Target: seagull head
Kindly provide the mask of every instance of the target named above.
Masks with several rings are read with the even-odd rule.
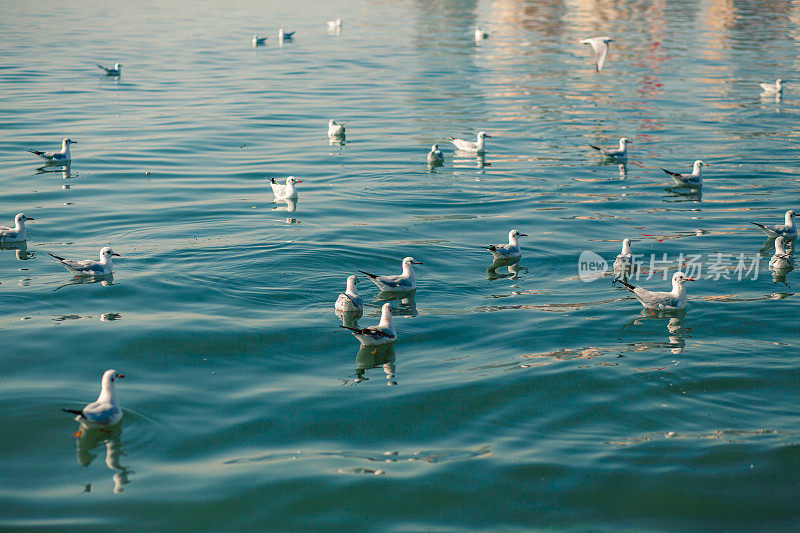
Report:
[[[68,146],[71,144],[75,144],[78,142],[68,138],[63,138],[62,143],[64,145]]]
[[[115,63],[114,68],[115,70],[119,70],[121,68],[122,64],[118,63]]]
[[[421,262],[417,261],[412,257],[405,257],[402,262],[403,267],[405,268],[409,268],[414,264],[424,264]]]
[[[114,256],[118,257],[122,257],[120,255],[115,252],[109,247],[103,247],[100,251],[100,255],[101,259],[104,258],[109,258]]]
[[[436,151],[439,149],[438,146],[438,144],[433,144],[431,147],[431,151],[435,152]]]
[[[488,134],[483,131],[482,131],[477,134],[477,135],[479,139],[484,138],[491,138],[491,135]]]
[[[303,181],[300,179],[298,179],[293,176],[288,176],[286,180],[286,185],[288,186],[291,184],[301,183]]]
[[[630,247],[631,242],[630,238],[624,238],[622,242],[622,252],[623,254],[631,252]]]
[[[24,221],[33,220],[35,219],[32,217],[27,217],[24,213],[20,213],[15,216],[15,224],[20,224],[26,222]]]
[[[529,236],[526,234],[522,233],[517,229],[511,229],[509,233],[509,238],[511,239],[515,239],[522,236]]]
[[[701,160],[697,160],[694,162],[694,166],[697,167],[706,166],[710,166]]]
[[[672,281],[673,285],[678,284],[682,284],[687,281],[695,281],[695,279],[693,278],[686,277],[686,275],[682,272],[677,272],[672,276]]]
[[[105,371],[102,378],[102,383],[103,389],[114,383],[117,379],[126,377],[124,375],[119,373],[115,369],[110,369]]]
[[[775,240],[775,247],[776,253],[785,253],[785,247],[784,249],[785,242],[785,238],[782,236],[778,236]]]
[[[632,144],[632,141],[631,141],[624,137],[621,137],[619,141],[621,147],[625,147],[628,144]]]

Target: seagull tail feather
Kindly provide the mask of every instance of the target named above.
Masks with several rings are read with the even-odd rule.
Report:
[[[597,146],[593,145],[590,144],[589,146],[594,149],[600,151],[601,151],[601,148]]]
[[[680,174],[661,168],[662,171],[671,176],[676,178],[680,177]]]
[[[48,252],[48,256],[49,255],[54,258],[60,262],[66,261],[65,260],[65,258],[58,256],[57,256],[53,254]]]
[[[32,149],[29,148],[27,151],[36,155],[40,156],[44,154],[44,153],[45,152]]]
[[[65,412],[77,415],[82,415],[82,411],[81,410],[65,409],[62,408],[61,410]]]
[[[360,272],[364,274],[373,279],[378,277],[377,275],[366,272],[362,270],[357,270]]]
[[[341,328],[349,330],[355,332],[361,333],[362,331],[359,329],[346,326],[342,325],[340,325]]]

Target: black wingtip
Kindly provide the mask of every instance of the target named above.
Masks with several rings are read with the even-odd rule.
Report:
[[[679,173],[673,172],[663,168],[661,168],[661,170],[671,177],[680,177],[680,175]]]
[[[765,226],[763,224],[752,222],[749,223],[753,224],[762,229],[765,229]]]
[[[632,292],[634,291],[636,287],[628,283],[624,280],[620,278],[615,278],[614,281],[620,283],[623,287]]]
[[[589,146],[594,149],[600,151],[601,149],[600,147],[593,145],[590,144]]]
[[[374,274],[369,273],[362,270],[358,270],[358,272],[360,272],[366,275],[371,278],[377,278],[378,276]]]
[[[81,410],[63,409],[64,408],[60,409],[65,412],[77,415],[81,415],[83,414]]]
[[[277,184],[277,182],[276,182],[274,177],[271,177],[270,180],[272,184]]]
[[[28,148],[27,151],[36,155],[42,155],[44,152]]]
[[[354,328],[342,325],[340,325],[341,328],[346,329],[351,331],[360,333],[361,331],[361,330]]]
[[[48,252],[48,256],[49,255],[59,261],[62,262],[66,259],[65,258],[57,256],[53,254]]]

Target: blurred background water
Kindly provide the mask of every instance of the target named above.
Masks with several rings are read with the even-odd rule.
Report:
[[[751,222],[780,223],[785,210],[798,207],[798,52],[800,1],[536,1],[168,2],[1,2],[0,223],[9,224],[20,210],[33,217],[26,248],[0,250],[0,428],[0,528],[211,530],[342,530],[689,529],[740,530],[797,528],[800,472],[796,272],[776,281],[765,266],[772,250]],[[666,260],[671,274],[681,254],[733,257],[720,276],[691,283],[686,313],[651,315],[607,277],[587,284],[578,277],[578,255],[588,249],[612,262],[624,237],[632,237],[634,252]],[[417,294],[392,301],[400,340],[389,350],[362,350],[333,313],[333,302],[356,269],[393,274],[407,254],[419,259]],[[79,408],[96,397],[101,373],[111,367],[127,375],[117,388],[126,416],[115,430],[70,436],[77,426],[61,408]],[[107,283],[76,283],[47,253],[92,258],[104,244],[122,255]],[[527,234],[519,266],[495,271],[484,245],[501,242],[514,226]],[[699,158],[709,163],[702,195],[672,190],[660,167],[684,172]],[[45,171],[25,149],[56,150],[65,135],[77,140],[69,171]],[[469,138],[481,129],[491,134],[485,158],[454,156],[446,136]],[[273,202],[267,179],[303,178],[295,211]],[[615,145],[621,135],[634,141],[627,166],[603,164],[588,144]],[[584,37],[613,36],[607,67],[597,73]],[[363,278],[364,325],[376,324],[381,302],[374,287]],[[760,99],[758,81],[789,80],[783,100]],[[759,273],[740,280],[734,268],[740,255],[761,258]],[[345,145],[327,143],[327,120],[348,120]],[[444,167],[430,170],[424,156],[435,141],[447,152]],[[106,77],[94,64],[123,63],[122,77]],[[294,41],[278,47],[277,29],[297,30]],[[476,47],[471,33],[478,23],[491,35]],[[669,287],[660,275],[638,281],[648,287]],[[270,35],[265,47],[252,48],[251,35]],[[342,31],[328,31],[325,20],[343,18]]]

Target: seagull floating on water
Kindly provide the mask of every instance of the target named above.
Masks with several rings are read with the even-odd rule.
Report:
[[[759,83],[763,91],[761,96],[781,96],[783,91],[782,80],[778,79],[773,83]]]
[[[292,40],[295,33],[295,31],[289,32],[285,32],[283,28],[279,28],[278,34],[278,38],[279,42],[282,42]]]
[[[35,219],[31,217],[27,217],[24,213],[20,213],[15,216],[14,221],[15,224],[13,228],[5,226],[0,226],[0,243],[10,243],[27,241],[27,230],[24,222]]]
[[[390,292],[405,292],[414,290],[416,286],[415,278],[413,270],[413,264],[423,264],[417,261],[412,257],[405,257],[402,261],[402,274],[398,275],[376,275],[360,270],[358,271],[368,276],[381,291]]]
[[[275,199],[277,200],[298,199],[298,194],[295,185],[296,183],[300,183],[303,181],[292,176],[288,176],[286,179],[285,186],[276,182],[274,177],[269,179]]]
[[[621,279],[615,279],[614,281],[618,282],[627,290],[633,293],[645,309],[667,310],[682,309],[686,308],[687,302],[687,297],[685,289],[683,285],[685,281],[694,281],[694,279],[686,277],[683,272],[676,272],[672,277],[672,291],[668,292],[653,292],[641,287],[634,286]]]
[[[595,57],[596,69],[598,72],[602,70],[609,50],[609,43],[614,41],[612,38],[605,36],[601,37],[595,37],[586,39],[581,41],[582,44],[590,44],[595,53]]]
[[[334,119],[329,120],[328,137],[345,137],[345,127],[344,123],[336,123]]]
[[[775,253],[771,258],[768,265],[771,270],[789,269],[794,267],[794,260],[793,256],[787,253],[785,249],[785,239],[782,235],[775,238]]]
[[[107,68],[99,64],[96,65],[101,69],[104,70],[107,76],[121,76],[121,70],[122,64],[117,63],[111,68]]]
[[[77,276],[105,276],[113,273],[113,263],[111,258],[114,256],[121,257],[109,247],[102,247],[99,253],[99,261],[91,260],[80,260],[68,259],[49,253],[47,253],[58,261],[68,270]]]
[[[613,266],[614,273],[620,277],[624,277],[631,273],[634,266],[633,261],[633,256],[631,250],[631,240],[628,238],[624,238],[622,244],[621,253],[616,256]]]
[[[433,144],[430,151],[427,155],[427,159],[428,163],[433,164],[444,163],[444,156],[437,144]]]
[[[334,20],[327,20],[327,26],[330,28],[341,28],[342,26],[342,19],[336,19]]]
[[[256,47],[264,45],[268,37],[269,36],[261,37],[256,36],[258,35],[253,35],[252,40],[252,47]]]
[[[619,148],[604,148],[594,145],[588,145],[602,154],[606,159],[627,159],[628,153],[627,145],[633,143],[623,136],[619,141]]]
[[[69,146],[78,142],[65,137],[62,141],[62,147],[60,151],[56,152],[44,152],[31,149],[28,149],[28,151],[38,156],[47,162],[65,162],[67,163],[71,161],[71,156]]]
[[[474,39],[476,43],[479,43],[480,41],[489,37],[489,32],[484,32],[481,28],[479,24],[475,29],[474,32]]]
[[[352,275],[347,278],[346,288],[345,292],[340,294],[335,303],[335,310],[341,312],[358,312],[363,310],[363,300],[359,295],[356,287],[358,280],[355,275]]]
[[[391,319],[391,303],[384,303],[381,309],[381,317],[380,321],[377,325],[360,329],[346,326],[339,326],[345,329],[352,331],[354,336],[364,345],[379,345],[391,343],[397,340],[397,335]]]
[[[475,142],[449,137],[451,143],[455,145],[457,149],[467,152],[475,152],[482,155],[485,151],[485,146],[484,139],[492,136],[482,131],[477,133],[477,140]]]
[[[794,223],[795,212],[792,209],[785,212],[785,223],[782,225],[763,225],[758,223],[752,222],[751,223],[757,226],[770,238],[775,238],[779,236],[783,236],[788,240],[794,240],[797,236],[797,230]]]
[[[701,160],[696,160],[693,165],[693,171],[689,174],[682,174],[673,172],[662,168],[661,170],[673,178],[676,184],[680,186],[699,187],[701,186],[703,181],[701,168],[704,166],[710,166]]]
[[[521,250],[517,239],[522,236],[527,236],[527,234],[521,233],[516,229],[509,230],[508,239],[508,244],[503,244],[491,245],[485,248],[489,250],[496,259],[507,259],[516,258],[521,256]]]
[[[106,370],[102,377],[100,393],[96,401],[88,404],[82,410],[62,409],[63,411],[77,415],[75,418],[84,428],[91,428],[100,426],[113,425],[119,422],[123,418],[123,413],[116,392],[114,382],[119,378],[124,378],[124,376],[113,369]]]

